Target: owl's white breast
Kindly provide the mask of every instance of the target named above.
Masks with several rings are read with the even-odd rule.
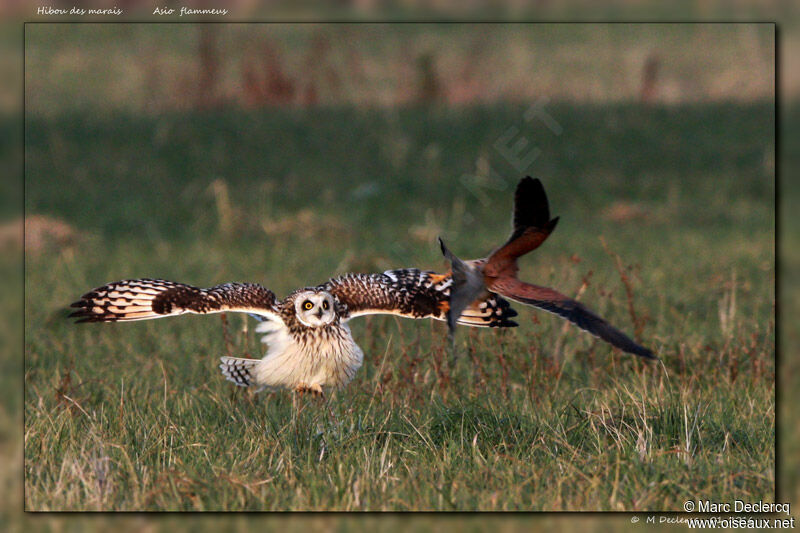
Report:
[[[275,320],[269,320],[260,323],[256,328],[256,332],[265,333],[261,340],[268,345],[267,353],[256,368],[255,375],[259,385],[274,388],[284,388],[293,389],[300,385],[310,386],[317,385],[336,388],[344,385],[351,381],[363,360],[363,352],[353,339],[349,327],[343,324],[326,328],[309,328],[296,338],[282,322]]]

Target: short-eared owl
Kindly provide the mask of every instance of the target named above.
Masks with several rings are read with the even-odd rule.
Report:
[[[550,219],[547,197],[539,180],[528,177],[518,183],[514,201],[513,232],[507,242],[484,259],[461,261],[441,243],[443,253],[451,262],[451,272],[442,274],[414,269],[391,270],[380,274],[350,274],[332,279],[322,285],[297,290],[282,300],[277,299],[273,292],[257,284],[230,283],[205,289],[163,280],[144,279],[120,281],[92,290],[71,306],[79,309],[70,315],[79,318],[79,322],[105,322],[142,320],[189,313],[245,312],[261,320],[256,329],[269,346],[263,359],[222,358],[221,369],[226,378],[238,385],[260,388],[282,388],[319,393],[348,383],[362,363],[363,353],[353,339],[347,323],[351,318],[371,314],[392,314],[410,318],[447,320],[451,333],[457,323],[469,326],[512,327],[518,325],[510,319],[518,314],[503,297],[557,314],[620,349],[647,358],[655,358],[653,351],[641,346],[580,303],[548,288],[526,283],[517,279],[517,259],[541,245],[557,225],[558,218]]]
[[[568,320],[584,330],[624,351],[648,358],[655,358],[652,351],[638,344],[583,305],[552,289],[523,282],[517,278],[518,267],[516,259],[540,246],[554,229],[558,221],[558,217],[550,219],[549,204],[540,180],[527,177],[520,181],[515,192],[512,234],[506,242],[486,258],[468,261],[462,261],[450,252],[440,239],[443,254],[450,261],[453,280],[447,317],[449,327],[452,334],[459,316],[469,315],[468,308],[475,300],[493,296],[502,297],[548,311]]]
[[[350,274],[332,279],[322,285],[297,290],[280,301],[273,292],[260,285],[248,283],[229,283],[205,289],[163,280],[151,279],[126,280],[107,284],[89,292],[71,306],[79,309],[69,316],[80,318],[79,322],[107,322],[151,319],[188,313],[204,314],[226,312],[249,313],[261,321],[255,330],[265,334],[261,340],[269,346],[263,359],[222,357],[220,367],[226,378],[238,385],[258,388],[291,389],[321,394],[325,389],[343,386],[350,381],[362,363],[363,353],[352,337],[347,321],[355,317],[372,314],[390,314],[417,319],[428,318],[446,320],[451,277],[417,269],[399,269],[377,274]],[[512,327],[518,325],[509,319],[517,314],[503,298],[488,294],[471,303],[460,316],[459,323],[470,326]]]

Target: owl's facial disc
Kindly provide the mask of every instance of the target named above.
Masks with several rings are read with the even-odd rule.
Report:
[[[295,309],[297,317],[301,323],[309,327],[319,327],[327,325],[333,322],[336,318],[333,298],[330,293],[322,291],[305,291],[298,294],[295,300]]]

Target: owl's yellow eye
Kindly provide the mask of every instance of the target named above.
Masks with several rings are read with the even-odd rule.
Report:
[[[327,300],[323,301],[323,308],[324,310],[328,310],[329,306],[329,304]]]
[[[305,310],[309,310],[313,308],[313,306],[312,302],[307,300],[307,301],[304,302],[303,307]]]

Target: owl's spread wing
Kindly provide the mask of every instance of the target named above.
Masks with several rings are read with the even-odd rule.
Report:
[[[333,279],[322,286],[348,308],[344,320],[370,314],[391,314],[415,319],[428,318],[446,320],[449,307],[449,297],[452,280],[450,274],[441,275],[433,272],[414,269],[400,269],[387,271],[381,274],[350,274]],[[458,323],[469,326],[498,327],[512,327],[518,325],[510,319],[517,314],[507,301],[497,295],[487,294],[474,302],[463,311]]]
[[[95,289],[83,295],[81,299],[70,306],[78,309],[69,316],[79,318],[78,322],[102,322],[144,320],[177,315],[185,313],[205,314],[225,312],[244,312],[269,318],[280,318],[274,293],[260,285],[248,283],[228,283],[204,289],[184,284],[158,279],[138,279],[114,282]]]
[[[514,278],[503,278],[490,285],[489,290],[495,291],[512,300],[548,311],[568,320],[580,328],[596,336],[620,349],[646,358],[655,359],[655,356],[651,350],[640,345],[582,304],[552,289],[523,282]]]

